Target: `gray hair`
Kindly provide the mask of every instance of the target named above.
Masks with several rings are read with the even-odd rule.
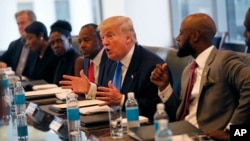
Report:
[[[22,10],[15,13],[15,18],[18,19],[16,18],[22,15],[27,14],[29,18],[30,21],[32,22],[36,21],[36,16],[34,12],[32,10],[26,9],[27,10]]]

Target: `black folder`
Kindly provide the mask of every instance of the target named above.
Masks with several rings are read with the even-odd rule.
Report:
[[[177,122],[170,122],[169,126],[172,131],[173,135],[189,134],[187,135],[192,136],[202,134],[202,131],[201,131],[197,128],[188,122],[186,121],[179,121]],[[148,125],[146,126],[142,126],[138,128],[134,128],[130,129],[131,133],[128,133],[129,136],[138,140],[149,141],[154,141],[154,126],[152,125]]]
[[[81,115],[80,117],[81,125],[84,126],[88,127],[89,126],[94,126],[102,124],[104,124],[108,125],[109,121],[109,116],[108,112],[104,113],[100,113],[91,115]]]

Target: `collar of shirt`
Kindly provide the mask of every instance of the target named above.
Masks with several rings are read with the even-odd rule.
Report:
[[[202,69],[202,71],[208,58],[211,52],[214,47],[213,45],[209,47],[201,53],[199,54],[195,60],[198,65],[198,68]]]
[[[126,55],[125,57],[120,60],[120,61],[123,65],[122,66],[122,83],[121,83],[123,86],[123,82],[127,71],[132,58],[132,56],[134,52],[135,44]]]
[[[132,56],[134,52],[135,44],[126,55],[125,57],[120,60],[120,61],[123,65],[123,69],[125,66],[125,68],[129,68],[128,67],[131,61],[132,57]]]
[[[91,60],[94,64],[94,66],[99,66],[101,61],[101,59],[104,49],[101,49],[98,54],[97,54],[93,60]]]

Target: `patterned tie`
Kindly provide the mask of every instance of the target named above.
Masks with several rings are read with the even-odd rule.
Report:
[[[94,64],[91,60],[91,62],[88,69],[88,78],[90,81],[91,82],[95,83],[93,82],[95,82],[94,75]]]
[[[116,67],[115,73],[113,79],[113,84],[119,91],[121,89],[121,85],[122,75],[122,71],[121,66],[122,68],[122,63],[119,61],[118,60]]]
[[[194,78],[195,70],[197,66],[197,64],[194,60],[191,66],[190,75],[190,76],[187,89],[186,94],[185,102],[184,106],[184,110],[180,120],[182,120],[186,117],[185,116],[189,114],[189,103],[190,105],[189,101],[191,96],[191,93],[193,88],[194,82]]]

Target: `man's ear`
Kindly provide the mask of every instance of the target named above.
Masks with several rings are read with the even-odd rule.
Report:
[[[200,32],[199,31],[196,31],[192,34],[192,38],[194,42],[197,42],[199,40],[200,36]]]

